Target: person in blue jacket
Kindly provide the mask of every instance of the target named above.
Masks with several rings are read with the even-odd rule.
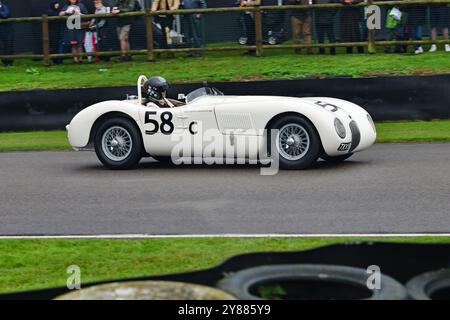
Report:
[[[0,55],[13,55],[13,29],[11,23],[0,23]],[[11,17],[10,11],[8,7],[4,2],[0,0],[0,19],[7,19]],[[2,59],[3,66],[11,66],[13,63],[13,59]]]

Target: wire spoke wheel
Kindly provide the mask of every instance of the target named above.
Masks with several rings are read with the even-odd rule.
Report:
[[[111,160],[117,162],[125,160],[131,153],[133,147],[133,143],[131,135],[128,130],[120,126],[113,126],[105,131],[101,139],[102,143],[102,149],[106,157]]]
[[[294,123],[290,123],[285,125],[279,130],[277,140],[277,147],[279,152],[282,157],[286,159],[291,161],[295,161],[300,159],[304,157],[307,153],[310,147],[310,139],[309,135],[307,131],[304,127],[299,124]]]
[[[141,134],[136,124],[133,120],[120,117],[106,119],[100,123],[95,133],[94,140],[94,147],[98,158],[103,165],[108,168],[114,170],[121,170],[130,169],[136,166],[141,159],[144,153],[144,148]]]

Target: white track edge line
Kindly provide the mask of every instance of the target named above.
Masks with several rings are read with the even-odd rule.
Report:
[[[450,237],[450,233],[376,233],[360,234],[357,233],[353,234],[198,234],[162,235],[140,234],[114,234],[92,235],[28,235],[22,236],[18,235],[10,236],[0,236],[0,240],[29,239],[165,239],[188,238],[335,238],[358,237],[362,238],[367,237],[378,237],[382,238],[395,237]]]

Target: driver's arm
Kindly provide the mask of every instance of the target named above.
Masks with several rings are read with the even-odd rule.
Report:
[[[171,103],[172,103],[174,107],[177,107],[185,105],[186,104],[182,102],[174,99],[166,99]]]

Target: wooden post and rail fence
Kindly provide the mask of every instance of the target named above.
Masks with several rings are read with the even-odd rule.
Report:
[[[265,49],[314,48],[347,47],[352,46],[367,46],[369,53],[376,53],[376,46],[401,45],[444,44],[450,43],[446,40],[428,40],[376,41],[375,36],[376,30],[368,29],[367,41],[355,42],[315,43],[310,45],[302,44],[289,44],[267,45],[263,44],[263,26],[262,11],[271,11],[341,9],[350,6],[346,5],[333,3],[329,4],[297,5],[241,7],[224,8],[190,9],[150,11],[150,10],[120,14],[92,14],[82,15],[80,19],[85,20],[116,17],[145,17],[146,49],[127,51],[133,55],[146,55],[148,61],[153,61],[155,53],[172,52],[219,51],[242,50],[255,50],[258,57],[263,56]],[[227,46],[218,47],[188,48],[154,48],[153,17],[159,15],[179,15],[241,12],[252,11],[255,25],[255,45]],[[31,17],[0,19],[0,28],[2,23],[40,22],[42,26],[42,54],[0,55],[0,59],[42,59],[45,65],[49,65],[52,58],[68,58],[73,57],[73,53],[55,54],[50,52],[50,46],[49,23],[68,19],[66,17],[44,15],[40,17]],[[404,7],[412,5],[429,5],[450,4],[450,0],[426,0],[380,1],[368,0],[351,6],[358,7],[366,7],[371,5],[392,7],[398,5]],[[104,51],[106,52],[86,53],[77,54],[79,56],[116,56],[121,55],[122,51]]]

